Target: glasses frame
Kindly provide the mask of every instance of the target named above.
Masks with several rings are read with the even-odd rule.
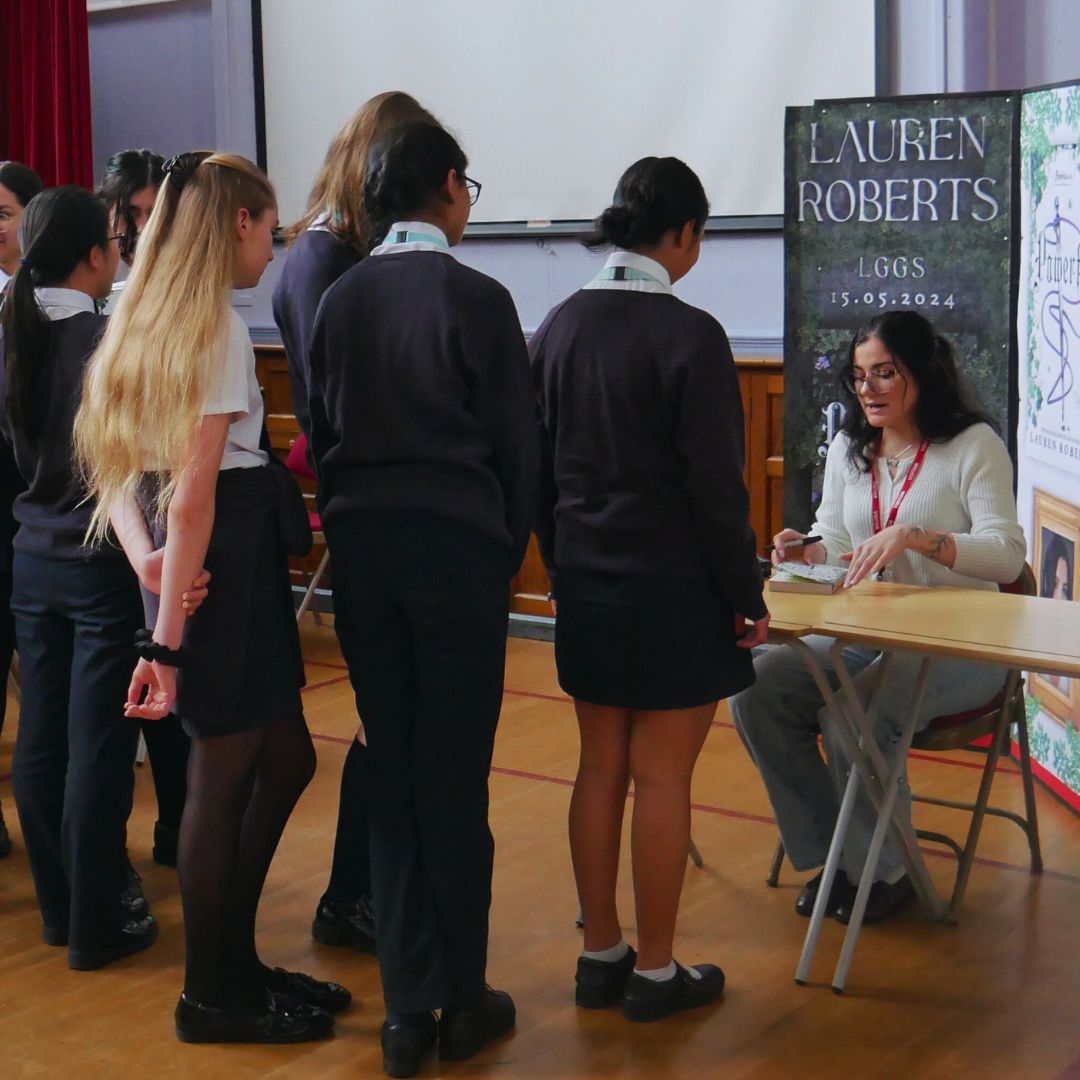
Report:
[[[843,377],[843,382],[846,388],[858,399],[864,386],[868,386],[872,393],[883,394],[890,392],[894,387],[898,378],[903,380],[903,376],[898,367],[893,367],[889,373],[873,371],[866,374],[856,374],[854,370],[846,372]]]
[[[462,173],[460,177],[468,192],[471,206],[476,205],[482,189],[482,183],[473,179]]]

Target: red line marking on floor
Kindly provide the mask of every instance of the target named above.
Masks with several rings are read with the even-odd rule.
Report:
[[[348,666],[343,663],[340,663],[314,660],[310,659],[305,659],[304,663],[308,666],[322,667],[346,671]]]
[[[316,733],[311,733],[311,739],[318,741],[324,741],[344,745],[351,745],[355,738],[339,737]]]
[[[348,675],[341,676],[315,683],[309,684],[301,688],[301,694],[331,686],[348,680]]]
[[[519,690],[508,688],[504,688],[504,695],[524,697],[552,701],[564,704],[573,704],[573,699],[565,695],[555,695],[536,692]]]

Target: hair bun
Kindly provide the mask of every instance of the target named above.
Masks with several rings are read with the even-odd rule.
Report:
[[[638,216],[627,206],[617,203],[603,211],[598,222],[599,231],[607,241],[618,247],[627,248],[635,246],[640,242],[640,222]]]
[[[205,152],[185,152],[171,158],[163,165],[163,172],[178,191],[182,191],[184,187],[201,163],[210,155]]]

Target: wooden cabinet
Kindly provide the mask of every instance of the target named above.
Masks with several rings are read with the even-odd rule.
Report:
[[[781,361],[777,358],[735,358],[745,417],[745,477],[750,496],[750,516],[760,551],[782,527],[783,485],[783,378]],[[267,425],[273,448],[284,457],[299,431],[293,410],[285,356],[281,346],[256,346],[257,370],[266,405]],[[521,614],[549,615],[551,609],[546,600],[550,585],[533,537],[522,565],[512,584],[512,611]],[[306,560],[292,560],[292,571],[299,581],[316,565],[323,551],[320,544]],[[302,486],[306,492],[313,492],[313,485],[305,482]]]

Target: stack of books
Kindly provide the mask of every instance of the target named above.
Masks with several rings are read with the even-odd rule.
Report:
[[[796,592],[826,594],[834,593],[842,587],[847,574],[847,568],[822,564],[807,564],[791,561],[783,561],[776,566],[768,580],[770,590],[778,592]]]

